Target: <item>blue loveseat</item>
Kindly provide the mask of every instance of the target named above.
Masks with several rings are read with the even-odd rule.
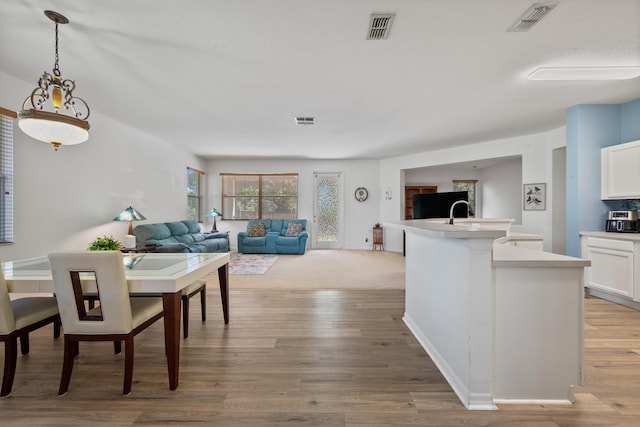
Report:
[[[293,254],[304,254],[308,237],[308,233],[306,229],[307,220],[303,219],[285,220],[264,219],[260,220],[249,220],[247,227],[247,231],[238,232],[238,253],[246,253]],[[264,235],[260,235],[262,228]]]
[[[228,234],[223,232],[203,234],[199,225],[196,221],[190,220],[172,222],[137,225],[133,230],[136,240],[137,246],[161,245],[157,248],[157,252],[181,252],[185,253],[192,252],[211,252],[220,253],[229,251],[229,241]]]

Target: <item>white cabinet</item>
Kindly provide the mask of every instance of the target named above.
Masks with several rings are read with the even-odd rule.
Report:
[[[631,142],[607,147],[601,149],[601,199],[621,199],[640,198],[640,160],[640,140]]]
[[[582,236],[582,257],[591,260],[591,267],[585,270],[585,286],[636,301],[640,300],[635,272],[638,267],[635,260],[640,258],[639,243],[634,241]]]

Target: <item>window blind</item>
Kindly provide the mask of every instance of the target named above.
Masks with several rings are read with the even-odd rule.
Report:
[[[0,243],[13,243],[13,119],[14,117],[9,110],[0,109]]]
[[[221,173],[222,183],[222,214],[225,219],[234,220],[267,219],[296,219],[298,215],[298,173],[277,173],[269,174],[249,173],[243,174]]]

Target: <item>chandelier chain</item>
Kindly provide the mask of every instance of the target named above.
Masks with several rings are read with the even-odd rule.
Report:
[[[60,72],[58,63],[59,63],[58,45],[59,40],[58,33],[58,23],[59,22],[55,21],[55,62],[53,70],[54,74],[58,77],[60,77],[61,73]]]

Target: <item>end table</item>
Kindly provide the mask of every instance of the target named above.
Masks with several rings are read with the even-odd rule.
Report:
[[[373,230],[373,246],[372,250],[384,250],[383,247],[383,228],[381,227],[374,227]]]

